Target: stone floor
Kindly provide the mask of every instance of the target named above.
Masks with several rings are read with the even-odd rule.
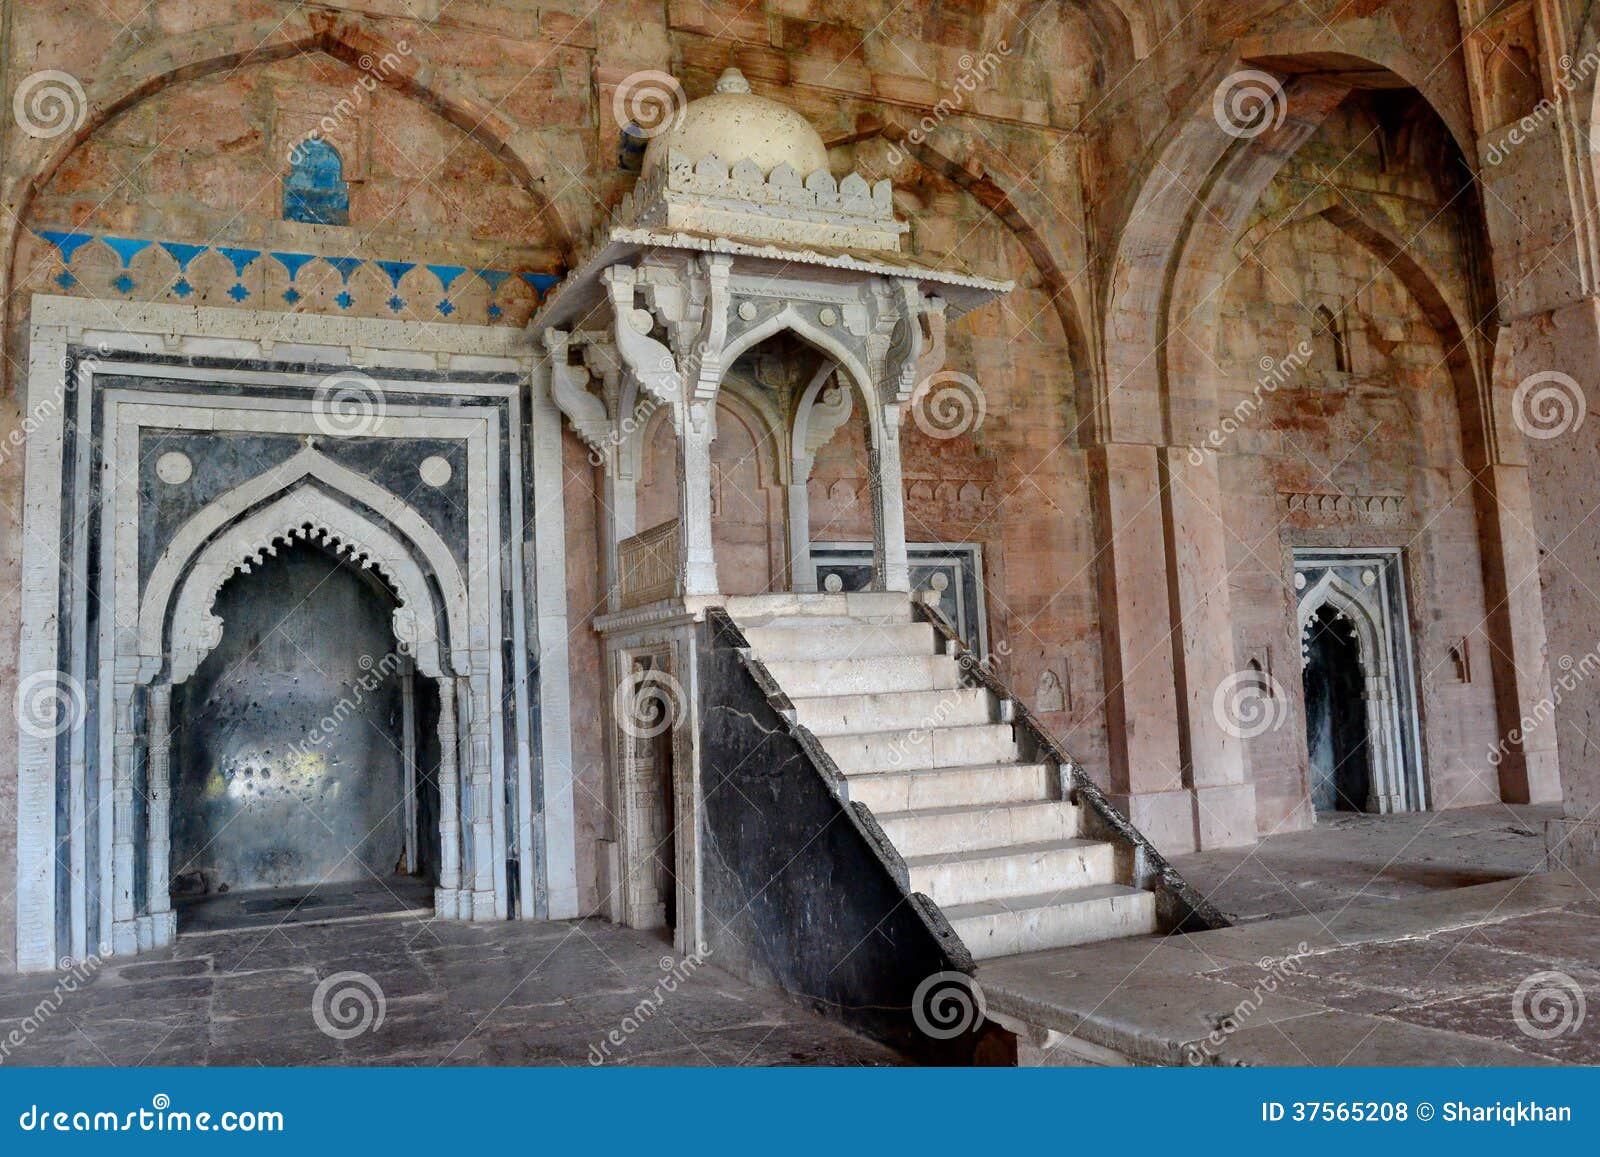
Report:
[[[1369,907],[1449,889],[1512,878],[1543,870],[1544,820],[1561,815],[1559,806],[1496,805],[1385,816],[1344,813],[1324,814],[1311,830],[1269,836],[1251,848],[1206,852],[1177,857],[1172,861],[1185,878],[1239,923],[1354,906]]]
[[[991,1016],[1022,1034],[1021,1060],[1034,1064],[1518,1065],[1600,1063],[1600,874],[1550,873],[1471,883],[1534,861],[1534,839],[1520,834],[1534,809],[1515,809],[1521,820],[1505,818],[1505,809],[1479,809],[1427,831],[1412,818],[1356,829],[1359,841],[1384,853],[1363,865],[1318,834],[1279,838],[1257,858],[1216,853],[1183,861],[1192,880],[1235,911],[1301,913],[1199,934],[1129,939],[983,962],[978,975]],[[1481,855],[1456,842],[1473,837]]]
[[[334,922],[372,916],[410,915],[425,919],[433,910],[433,887],[418,877],[392,876],[386,879],[329,883],[316,886],[281,889],[267,889],[178,898],[174,902],[180,933],[194,933]]]
[[[898,1056],[769,992],[757,990],[706,962],[683,961],[660,938],[598,921],[473,925],[393,917],[182,936],[174,949],[127,962],[82,965],[76,972],[0,979],[0,1064],[87,1065],[483,1064],[502,1065],[892,1065]]]

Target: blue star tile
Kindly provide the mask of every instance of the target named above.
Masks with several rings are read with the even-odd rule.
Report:
[[[291,305],[296,303],[302,295],[292,286],[283,293],[283,299]]]
[[[500,317],[503,311],[498,304],[490,304],[487,310],[488,316],[492,319],[496,319]]]
[[[70,289],[78,284],[78,279],[69,271],[63,270],[55,279],[56,284],[63,289]]]
[[[349,309],[354,302],[353,296],[346,290],[337,295],[334,301],[339,305],[341,309]]]
[[[180,277],[172,286],[172,291],[182,298],[185,298],[194,291],[193,286],[184,278]]]
[[[456,306],[447,298],[440,301],[437,308],[441,314],[448,317],[455,312]]]
[[[128,274],[124,273],[111,283],[113,287],[125,294],[129,294],[136,284]]]
[[[403,309],[406,303],[404,299],[397,295],[392,295],[387,304],[391,311],[398,312]]]
[[[241,283],[237,283],[228,290],[228,295],[237,302],[242,302],[250,296],[250,291]]]

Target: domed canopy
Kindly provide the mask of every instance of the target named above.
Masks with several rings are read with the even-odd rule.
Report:
[[[751,160],[765,175],[786,162],[802,177],[828,168],[827,150],[819,133],[802,115],[781,103],[753,94],[747,81],[736,67],[725,70],[711,95],[689,102],[670,129],[650,140],[643,161],[643,174],[649,174],[674,152],[694,163],[712,155],[730,166],[742,160]]]

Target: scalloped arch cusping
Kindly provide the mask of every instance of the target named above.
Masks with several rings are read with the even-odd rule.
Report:
[[[236,523],[206,546],[187,572],[176,598],[170,626],[171,684],[183,684],[220,641],[224,624],[214,613],[214,603],[223,586],[237,573],[249,573],[252,564],[299,540],[321,543],[335,555],[379,572],[394,590],[398,603],[393,618],[394,633],[402,650],[413,658],[422,672],[437,679],[441,674],[435,603],[425,576],[405,548],[392,534],[320,490],[308,487],[293,491]]]
[[[276,543],[311,537],[381,573],[400,599],[394,622],[396,635],[426,675],[442,676],[447,655],[457,672],[468,668],[469,627],[466,585],[450,549],[420,514],[397,496],[307,446],[284,463],[217,497],[181,527],[155,564],[141,597],[138,628],[142,680],[155,679],[168,655],[172,661],[171,682],[182,683],[220,640],[221,623],[212,613],[213,601],[228,577],[276,549]],[[386,529],[335,494],[375,511],[393,530]],[[417,554],[426,562],[438,594],[417,559]],[[307,484],[312,478],[324,483],[326,490]],[[448,638],[437,637],[441,618]]]

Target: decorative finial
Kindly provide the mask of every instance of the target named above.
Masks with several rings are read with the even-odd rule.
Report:
[[[729,67],[721,74],[714,90],[717,94],[751,94],[751,89],[749,83],[737,67]]]

